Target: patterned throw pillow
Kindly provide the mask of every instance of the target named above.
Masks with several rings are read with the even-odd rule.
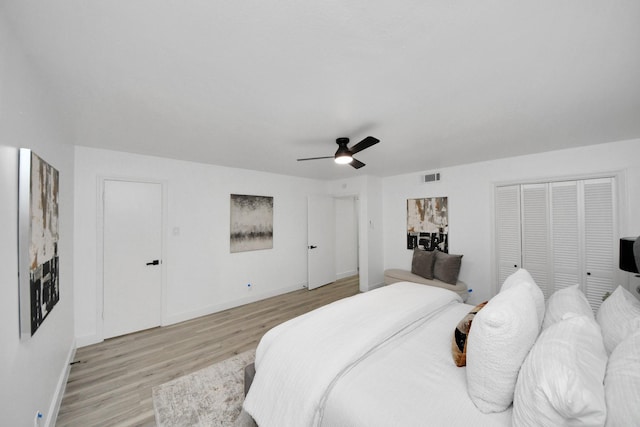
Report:
[[[488,301],[485,301],[472,309],[458,324],[454,332],[452,343],[452,353],[455,364],[459,367],[466,366],[467,337],[468,337],[473,319],[478,312],[486,305]]]

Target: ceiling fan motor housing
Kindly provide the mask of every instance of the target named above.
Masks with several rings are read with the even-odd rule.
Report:
[[[340,164],[347,164],[352,162],[352,154],[347,145],[349,141],[349,138],[338,138],[336,141],[339,146],[334,156],[336,162]]]
[[[336,141],[339,146],[339,147],[335,154],[335,157],[347,156],[351,156],[351,152],[347,146],[348,142],[349,142],[349,138],[338,138]]]

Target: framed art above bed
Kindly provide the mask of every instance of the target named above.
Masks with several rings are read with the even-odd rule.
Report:
[[[407,199],[407,249],[411,250],[418,248],[431,251],[436,249],[448,253],[448,197],[432,197],[430,198]]]

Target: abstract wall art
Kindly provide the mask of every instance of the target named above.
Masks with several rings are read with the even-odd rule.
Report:
[[[60,299],[59,266],[58,246],[59,238],[59,175],[57,170],[30,150],[21,148],[20,153],[19,184],[19,215],[18,219],[19,237],[19,269],[20,335],[22,339],[32,337],[51,312]]]
[[[407,199],[407,249],[420,248],[426,250],[439,250],[448,254],[448,201],[447,197],[431,197],[433,198]]]
[[[274,201],[273,197],[231,194],[230,199],[230,253],[267,249],[273,249],[273,207]]]

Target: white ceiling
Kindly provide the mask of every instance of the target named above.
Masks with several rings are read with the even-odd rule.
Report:
[[[490,159],[640,137],[640,0],[452,1],[398,0],[394,1],[176,0],[51,0],[45,1],[1,0],[0,13],[51,92],[78,144],[320,179],[335,179],[361,175],[386,176]],[[353,144],[369,134],[383,142],[355,156],[368,165],[360,171],[325,160],[298,163],[295,158],[331,155],[336,151],[335,137],[349,136]]]

